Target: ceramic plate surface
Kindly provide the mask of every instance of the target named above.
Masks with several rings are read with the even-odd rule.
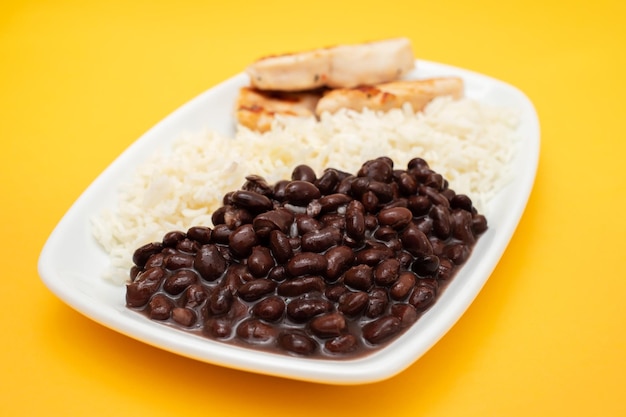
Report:
[[[480,238],[469,259],[437,301],[410,329],[382,350],[361,358],[348,360],[325,360],[300,358],[236,347],[186,333],[152,321],[125,307],[125,287],[107,282],[101,277],[109,259],[91,235],[90,218],[115,199],[118,186],[156,146],[166,146],[183,131],[213,130],[225,135],[234,134],[232,108],[240,87],[248,84],[248,77],[241,73],[203,93],[174,112],[137,140],[104,171],[75,202],[50,235],[39,258],[39,273],[46,286],[63,301],[79,312],[101,324],[136,339],[171,352],[206,362],[243,370],[307,381],[335,384],[356,384],[373,382],[391,377],[411,365],[445,334],[463,314],[483,287],[505,250],[525,208],[535,177],[539,155],[539,124],[534,107],[525,95],[514,87],[490,77],[450,66],[419,60],[412,76],[422,78],[437,76],[459,76],[464,79],[466,96],[486,103],[518,109],[521,117],[519,133],[522,137],[512,163],[513,180],[489,203],[489,230]]]

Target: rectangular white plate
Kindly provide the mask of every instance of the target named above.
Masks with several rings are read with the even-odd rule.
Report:
[[[247,75],[240,74],[203,93],[174,112],[138,139],[97,178],[75,202],[52,232],[41,253],[38,265],[40,276],[49,289],[72,308],[103,325],[151,345],[198,360],[243,370],[309,381],[337,384],[355,384],[373,382],[391,377],[411,365],[445,334],[463,314],[483,287],[510,241],[524,210],[534,182],[539,156],[540,132],[538,119],[533,105],[523,93],[510,85],[486,76],[458,68],[419,60],[412,77],[459,76],[465,80],[466,96],[485,103],[517,109],[520,113],[519,135],[523,138],[512,161],[513,180],[489,203],[489,229],[479,240],[470,258],[432,308],[401,336],[380,351],[365,357],[349,360],[325,360],[300,358],[236,347],[183,332],[149,320],[125,307],[125,287],[112,284],[100,278],[108,263],[107,255],[97,244],[91,234],[90,218],[116,198],[117,187],[157,146],[166,146],[183,131],[198,131],[207,128],[225,135],[234,134],[232,107],[240,87],[248,84]]]

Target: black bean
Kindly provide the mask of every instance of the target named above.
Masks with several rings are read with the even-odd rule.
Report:
[[[172,320],[181,325],[185,327],[190,327],[195,323],[197,318],[196,314],[193,310],[186,308],[176,307],[172,309],[171,316]]]
[[[232,329],[231,322],[227,319],[223,317],[212,317],[207,319],[204,327],[205,331],[208,335],[218,339],[224,339],[229,338],[232,333]]]
[[[356,337],[351,334],[344,334],[346,335],[341,335],[327,341],[326,341],[324,346],[326,350],[332,353],[337,354],[343,354],[351,352],[357,349],[358,343]]]
[[[253,307],[252,312],[258,317],[264,320],[272,322],[277,321],[282,317],[285,310],[285,304],[284,300],[280,297],[276,296],[271,296],[261,300]]]
[[[439,265],[439,256],[432,254],[417,257],[411,267],[412,271],[422,277],[434,277],[438,271]]]
[[[233,303],[233,294],[228,287],[218,287],[209,295],[207,302],[207,312],[210,315],[221,315],[227,313],[230,309]]]
[[[187,236],[202,245],[207,244],[211,242],[211,234],[212,230],[210,227],[198,226],[194,226],[189,228],[187,232]]]
[[[313,333],[320,338],[327,338],[339,336],[343,333],[347,326],[345,318],[341,313],[336,312],[332,312],[313,318],[309,325]]]
[[[288,233],[291,225],[294,219],[294,215],[289,210],[281,208],[262,213],[256,216],[252,222],[254,230],[259,237],[264,238],[268,236],[272,230],[278,230],[284,233]]]
[[[162,241],[162,243],[163,247],[167,247],[176,248],[178,242],[186,238],[186,234],[184,232],[180,231],[170,231],[172,232],[168,232],[163,236]]]
[[[281,282],[288,278],[288,274],[284,265],[275,265],[268,273],[267,278],[272,280],[273,281],[277,282]]]
[[[367,291],[373,286],[374,282],[373,271],[371,266],[363,264],[361,264],[352,267],[345,272],[343,279],[344,284],[349,286],[357,290]]]
[[[389,301],[387,293],[384,289],[376,288],[369,292],[369,297],[368,304],[365,311],[365,316],[372,318],[378,317],[384,313],[388,305]]]
[[[449,259],[444,257],[440,257],[440,262],[439,267],[437,273],[437,278],[443,281],[447,280],[451,278],[454,270],[454,265]]]
[[[315,183],[319,190],[324,195],[332,194],[335,190],[339,182],[339,176],[336,170],[332,169],[326,169],[322,175]]]
[[[202,285],[196,284],[192,284],[187,288],[183,294],[182,299],[183,301],[182,306],[189,308],[195,308],[201,306],[208,297],[208,293]]]
[[[410,223],[413,218],[413,214],[409,209],[402,207],[395,207],[391,208],[387,208],[380,211],[377,216],[378,221],[381,226],[389,226],[397,230],[402,229]]]
[[[131,307],[140,307],[145,305],[149,301],[151,297],[158,289],[167,273],[160,267],[153,267],[139,274],[133,283],[127,285],[126,296],[127,305]]]
[[[295,216],[295,221],[297,228],[298,232],[302,235],[309,232],[321,229],[322,225],[320,221],[308,215],[304,214],[299,214]]]
[[[414,216],[418,217],[419,216],[426,215],[429,211],[432,205],[431,200],[427,196],[421,195],[410,195],[407,200],[407,207],[412,212]]]
[[[246,182],[242,185],[242,189],[247,191],[251,191],[270,197],[273,193],[273,189],[266,181],[263,177],[256,175],[250,175],[246,177]]]
[[[371,181],[369,185],[369,192],[374,193],[380,203],[386,203],[392,200],[394,196],[394,193],[392,185],[384,182],[375,181]]]
[[[359,264],[365,264],[370,266],[374,266],[393,255],[392,251],[386,247],[378,247],[374,248],[368,248],[360,250],[356,254],[356,262]]]
[[[286,331],[280,334],[278,338],[278,343],[280,347],[289,352],[301,355],[309,355],[316,351],[317,343],[312,338],[300,332]]]
[[[155,294],[150,300],[148,306],[148,315],[151,319],[158,320],[165,320],[169,319],[173,308],[174,308],[174,303],[166,296],[162,294]]]
[[[477,214],[473,216],[472,221],[472,229],[476,235],[478,235],[484,233],[487,229],[487,221],[484,215]]]
[[[177,295],[183,292],[188,287],[198,282],[199,278],[197,273],[190,269],[183,269],[175,272],[171,275],[165,279],[163,286],[163,290],[172,295]]]
[[[399,319],[402,327],[406,327],[412,324],[417,320],[419,315],[416,309],[410,304],[394,304],[391,309],[391,314]]]
[[[273,193],[275,199],[279,201],[283,201],[285,198],[285,187],[290,182],[286,180],[282,180],[275,183]]]
[[[244,258],[250,255],[252,248],[259,243],[258,238],[251,224],[246,224],[235,229],[229,237],[228,242],[229,247],[234,254],[240,258]]]
[[[315,183],[317,177],[315,172],[310,166],[302,164],[295,167],[291,175],[291,179],[294,180],[307,181],[305,182]]]
[[[285,187],[285,200],[290,203],[297,206],[306,206],[311,200],[319,198],[321,194],[318,188],[310,182],[296,180],[288,183]]]
[[[264,278],[260,278],[247,282],[240,287],[237,292],[240,298],[246,301],[254,301],[259,299],[268,294],[273,292],[276,287],[276,282]]]
[[[340,193],[333,193],[335,194],[326,195],[320,198],[318,201],[321,207],[321,212],[325,213],[337,211],[341,207],[346,205],[354,199],[348,195]]]
[[[451,230],[450,214],[448,209],[444,206],[438,205],[434,205],[429,212],[429,216],[433,219],[433,231],[437,237],[442,239],[446,239],[450,236]]]
[[[444,250],[444,255],[454,263],[454,264],[459,265],[463,264],[469,256],[471,252],[468,246],[464,244],[459,243],[457,244],[451,244],[446,246]]]
[[[144,245],[135,250],[132,257],[133,262],[137,267],[143,268],[148,260],[151,256],[160,252],[163,248],[162,243],[158,242],[152,242]]]
[[[153,255],[149,257],[145,264],[143,268],[145,270],[158,266],[159,267],[163,267],[164,265],[165,256],[167,256],[162,252]],[[139,271],[141,271],[141,268],[139,268]]]
[[[467,245],[472,245],[476,242],[476,238],[472,229],[472,215],[469,211],[461,210],[454,210],[451,214],[452,232],[452,236],[457,239],[461,241]]]
[[[207,245],[203,245],[196,255],[194,261],[193,266],[203,279],[209,281],[213,281],[220,277],[226,270],[228,264],[218,249],[216,245],[209,244]]]
[[[463,194],[455,194],[450,200],[450,204],[451,208],[456,209],[460,209],[465,210],[471,213],[473,206],[472,201],[467,195]]]
[[[406,172],[401,172],[397,182],[398,183],[400,192],[407,197],[415,194],[417,191],[418,184],[416,180],[413,176]]]
[[[376,181],[387,182],[391,181],[393,172],[393,165],[388,162],[390,161],[380,158],[379,158],[365,162],[359,170],[357,175],[361,177],[367,177],[372,179]]]
[[[389,293],[392,299],[397,300],[402,300],[406,298],[409,294],[415,285],[417,278],[413,272],[407,271],[402,271],[399,275],[397,280],[390,289]]]
[[[286,234],[278,230],[273,230],[269,236],[269,246],[277,262],[284,263],[288,261],[293,255],[293,250],[288,237]]]
[[[230,230],[234,230],[244,224],[252,223],[254,217],[252,213],[247,209],[239,207],[231,206],[226,206],[227,208],[224,213],[224,223]]]
[[[237,326],[236,333],[239,338],[249,343],[262,344],[272,342],[276,337],[277,330],[272,326],[257,319],[246,319]]]
[[[374,269],[373,275],[375,283],[380,286],[389,286],[393,284],[398,278],[399,271],[400,267],[400,262],[395,258],[390,258],[382,261],[377,265]]]
[[[426,186],[422,186],[419,190],[420,193],[429,198],[433,205],[439,205],[447,208],[451,207],[449,201],[445,195],[441,193],[437,190],[431,187]]]
[[[271,254],[270,249],[264,246],[255,246],[247,260],[247,266],[252,275],[256,277],[262,277],[266,276],[269,272],[275,265],[275,261]]]
[[[362,196],[360,200],[366,213],[375,213],[378,207],[379,203],[379,198],[375,193],[371,191],[366,191]]]
[[[401,321],[397,316],[387,315],[368,323],[363,326],[363,338],[372,344],[379,344],[396,335],[401,329]]]
[[[362,291],[357,291],[355,292],[347,292],[340,296],[339,301],[339,305],[338,309],[347,316],[353,317],[358,315],[362,313],[368,305],[369,301],[369,297],[367,293]]]
[[[177,270],[183,268],[189,268],[193,266],[194,261],[195,257],[193,255],[184,253],[179,251],[174,252],[165,256],[163,265],[170,270]]]
[[[342,236],[340,230],[334,227],[326,227],[322,229],[309,232],[304,234],[301,239],[301,250],[307,252],[321,252],[325,251],[331,247],[336,245],[341,242]]]
[[[354,261],[355,257],[353,250],[347,246],[341,245],[329,249],[324,255],[327,260],[327,267],[325,273],[325,278],[331,282],[336,280],[351,266]]]
[[[437,292],[436,288],[431,285],[426,285],[419,281],[409,297],[408,302],[415,307],[418,312],[424,311],[431,306],[434,302],[437,296]]]
[[[324,255],[311,252],[301,252],[294,255],[287,263],[286,268],[288,273],[292,276],[314,275],[324,273],[327,267],[327,261]]]
[[[341,297],[349,291],[344,285],[339,284],[337,285],[327,286],[324,292],[324,294],[328,299],[332,301],[337,302],[339,301]]]
[[[307,321],[313,317],[329,311],[332,309],[332,305],[328,300],[321,298],[314,298],[303,296],[293,300],[287,304],[287,309],[286,307],[287,314],[291,319],[297,322],[302,322]]]
[[[231,198],[233,203],[234,204],[239,207],[244,208],[254,213],[261,213],[272,209],[273,205],[272,201],[266,196],[254,191],[238,190],[233,193]]]
[[[277,290],[278,294],[281,295],[291,297],[313,292],[319,292],[323,291],[325,286],[324,281],[320,276],[308,276],[306,277],[296,278],[287,280],[279,284]]]

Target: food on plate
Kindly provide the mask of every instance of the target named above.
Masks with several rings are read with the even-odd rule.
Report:
[[[268,132],[276,116],[319,117],[325,112],[333,113],[341,109],[387,111],[409,105],[416,111],[420,111],[436,97],[449,96],[457,99],[463,97],[463,79],[456,77],[442,77],[414,80],[401,80],[414,66],[414,59],[409,39],[398,38],[355,45],[347,45],[264,58],[250,65],[247,70],[250,80],[250,86],[241,88],[236,106],[236,119],[240,125],[259,132]]]
[[[297,92],[263,91],[248,87],[244,87],[240,89],[236,105],[236,118],[239,124],[253,130],[264,132],[270,130],[273,121],[277,115],[300,117],[314,117],[316,106],[322,94],[320,90]]]
[[[357,111],[361,111],[366,108],[377,111],[388,111],[394,108],[400,108],[409,103],[414,111],[422,111],[430,101],[437,97],[444,96],[449,96],[455,99],[463,97],[463,79],[456,77],[442,77],[416,80],[404,80],[374,85],[349,88],[340,88],[327,91],[317,103],[315,111],[317,115],[327,112],[334,113],[341,109],[349,109]]]
[[[455,191],[471,196],[474,206],[488,215],[489,202],[507,182],[510,174],[509,163],[514,153],[517,137],[518,116],[514,109],[491,106],[469,98],[454,100],[448,97],[440,97],[430,102],[423,112],[417,113],[408,108],[394,109],[385,113],[368,111],[358,112],[342,110],[334,114],[326,114],[318,121],[277,116],[274,129],[263,134],[243,128],[232,135],[221,135],[214,131],[182,132],[166,146],[158,148],[130,173],[126,181],[120,184],[115,201],[91,218],[93,235],[108,256],[108,263],[102,272],[103,278],[119,285],[125,282],[132,264],[131,256],[134,249],[148,242],[160,240],[164,233],[173,229],[186,230],[193,226],[211,225],[211,213],[219,207],[226,192],[240,187],[252,171],[273,183],[290,176],[292,167],[305,161],[317,172],[330,166],[349,172],[356,172],[362,162],[383,154],[389,156],[400,166],[406,166],[411,155],[419,155],[428,161],[430,166],[445,177]]]
[[[414,68],[415,63],[410,41],[405,38],[396,38],[379,41],[349,45],[342,45],[289,54],[278,55],[262,58],[248,66],[246,70],[252,87],[262,90],[297,91],[316,89],[323,87],[351,87],[376,84],[398,79]]]
[[[309,165],[297,165],[289,178],[270,184],[262,176],[250,175],[240,189],[224,194],[222,206],[212,214],[213,227],[201,226],[169,231],[158,241],[145,244],[134,251],[130,282],[126,288],[127,306],[145,314],[151,319],[220,341],[288,354],[327,358],[360,356],[382,347],[416,322],[435,302],[441,292],[469,257],[477,240],[487,229],[487,219],[476,210],[470,198],[451,189],[447,180],[420,158],[412,158],[404,169],[396,167],[392,159],[384,156],[364,162],[357,172],[351,173],[332,168],[316,173]]]

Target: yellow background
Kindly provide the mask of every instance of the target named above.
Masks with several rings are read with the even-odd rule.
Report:
[[[0,86],[1,282],[0,415],[7,416],[196,416],[219,415],[325,416],[366,415],[403,416],[626,416],[626,169],[626,9],[622,1],[344,1],[82,1],[42,1],[0,2]],[[35,266],[46,238],[66,210],[95,177],[136,138],[184,102],[243,69],[248,63],[262,55],[395,36],[409,36],[419,58],[460,66],[504,80],[522,89],[535,104],[542,124],[542,149],[536,184],[521,223],[497,269],[469,310],[444,338],[410,368],[392,379],[370,385],[339,387],[306,383],[231,370],[194,361],[147,346],[92,322],[62,303],[41,283]]]

